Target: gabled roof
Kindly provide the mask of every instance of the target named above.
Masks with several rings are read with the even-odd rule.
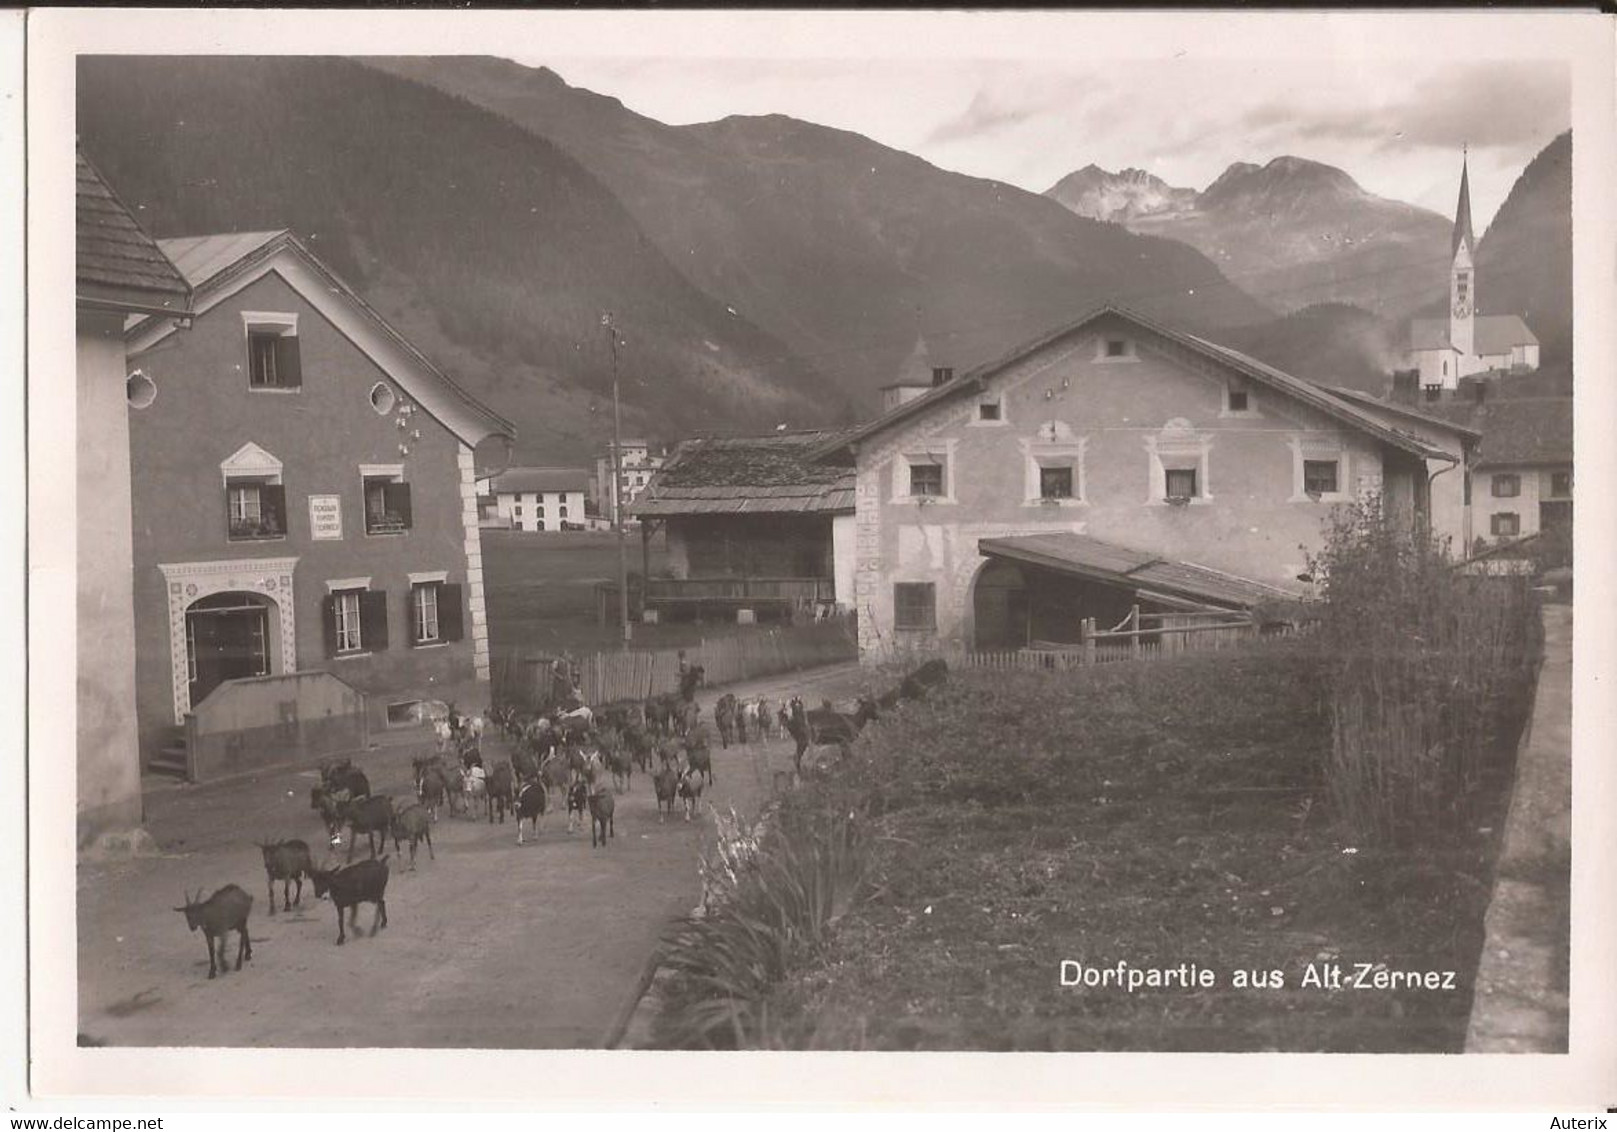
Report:
[[[1473,345],[1476,355],[1508,354],[1516,345],[1535,345],[1539,341],[1518,315],[1485,315],[1474,317]],[[1410,350],[1455,349],[1450,337],[1450,321],[1443,319],[1418,319],[1410,321]]]
[[[855,468],[814,462],[812,454],[840,434],[827,430],[748,437],[696,439],[681,442],[661,469],[656,472],[630,510],[636,515],[649,517],[733,513],[783,513],[812,514],[851,513],[854,508]]]
[[[1069,532],[1053,532],[1033,535],[978,539],[978,550],[985,556],[1002,558],[1177,600],[1189,599],[1245,608],[1298,596],[1289,590],[1192,563],[1167,560],[1153,554],[1112,544],[1086,535]]]
[[[155,241],[145,233],[81,150],[76,153],[76,281],[79,298],[99,305],[146,312],[169,311],[182,315],[189,307],[190,286]]]
[[[159,243],[193,287],[195,313],[201,314],[272,269],[330,320],[351,312],[368,335],[350,338],[416,402],[466,444],[473,447],[492,435],[515,439],[515,425],[476,399],[417,349],[304,246],[289,230],[177,237]],[[126,334],[133,347],[145,350],[170,330],[146,318],[132,325]]]
[[[1394,427],[1316,385],[1286,373],[1232,349],[1186,333],[1174,331],[1114,304],[1106,304],[1089,312],[1076,321],[1019,346],[999,358],[896,407],[881,416],[822,445],[814,456],[823,459],[927,411],[938,404],[983,392],[989,380],[1018,361],[1106,316],[1119,318],[1176,343],[1263,386],[1276,389],[1391,446],[1424,457],[1447,458],[1447,454],[1412,435]]]
[[[1483,436],[1476,460],[1478,468],[1520,465],[1569,464],[1573,462],[1574,436],[1574,401],[1570,398],[1498,398],[1481,405],[1479,412]]]
[[[492,479],[490,489],[494,494],[519,493],[565,493],[585,491],[591,474],[588,469],[580,468],[527,466],[523,467],[512,467]]]
[[[1408,405],[1379,398],[1365,392],[1348,388],[1334,386],[1329,388],[1331,392],[1372,412],[1386,413],[1443,428],[1474,440],[1481,437],[1481,431],[1470,422],[1470,412],[1445,415],[1416,409]]]

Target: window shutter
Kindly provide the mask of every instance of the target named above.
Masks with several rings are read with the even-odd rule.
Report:
[[[331,658],[336,656],[338,651],[337,624],[336,619],[336,604],[337,598],[333,595],[329,595],[322,599],[321,609],[322,613],[322,627],[326,657]]]
[[[457,584],[440,584],[438,595],[439,639],[446,641],[460,641],[463,637],[462,585]]]
[[[363,650],[373,652],[387,650],[388,644],[387,592],[378,590],[362,591],[360,597],[361,625],[361,646]]]
[[[261,518],[266,525],[284,535],[287,531],[284,485],[267,484],[259,486]]]
[[[275,339],[274,346],[278,384],[283,387],[300,387],[302,383],[298,339],[296,335],[282,334]]]
[[[402,482],[392,482],[384,486],[385,506],[387,511],[400,517],[406,530],[412,527],[412,517],[410,484]]]

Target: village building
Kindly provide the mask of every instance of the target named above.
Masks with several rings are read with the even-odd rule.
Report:
[[[142,819],[141,778],[135,700],[136,660],[129,416],[132,408],[149,404],[155,389],[149,378],[128,365],[123,330],[126,318],[141,317],[172,328],[181,325],[190,312],[190,286],[80,151],[76,158],[76,331],[77,725],[77,844],[81,849],[101,837],[138,827]]]
[[[1448,312],[1447,318],[1411,320],[1409,366],[1418,371],[1422,388],[1453,390],[1461,378],[1489,371],[1520,373],[1535,371],[1539,365],[1539,341],[1520,316],[1513,314],[1479,314],[1479,285],[1466,164],[1462,161],[1462,174],[1452,239],[1449,279]]]
[[[602,515],[615,525],[619,520],[619,498],[623,500],[623,519],[628,520],[633,514],[634,504],[658,468],[663,467],[665,456],[652,451],[649,443],[642,439],[622,440],[620,466],[621,484],[615,486],[613,474],[613,443],[609,442],[605,453],[596,458],[593,494]]]
[[[154,396],[131,409],[134,623],[137,657],[134,693],[141,749],[149,768],[178,772],[185,756],[174,749],[186,718],[234,681],[284,679],[282,723],[298,717],[295,674],[328,673],[356,692],[373,727],[403,721],[419,701],[489,680],[489,655],[474,477],[474,452],[485,443],[509,445],[514,427],[470,396],[398,333],[287,230],[167,239],[159,244],[194,293],[191,330],[176,335],[171,317],[136,319],[127,331],[128,354],[155,386]]]
[[[496,525],[519,531],[538,532],[588,529],[592,524],[585,514],[585,500],[590,472],[583,468],[514,466],[484,481],[479,497],[493,500],[492,514]]]
[[[815,461],[810,456],[838,436],[837,432],[811,431],[750,437],[697,439],[681,442],[633,506],[646,541],[659,529],[665,531],[671,578],[647,579],[644,602],[651,617],[678,610],[710,611],[747,619],[770,613],[824,613],[851,606],[854,586],[854,469]]]
[[[1211,342],[1107,306],[822,444],[812,457],[855,472],[854,594],[862,656],[944,647],[1015,648],[1039,642],[1077,642],[1086,617],[1110,624],[1140,603],[1152,610],[1246,608],[1300,593],[1332,507],[1369,497],[1409,524],[1456,523],[1462,514],[1464,435],[1432,424],[1433,440],[1343,397]]]

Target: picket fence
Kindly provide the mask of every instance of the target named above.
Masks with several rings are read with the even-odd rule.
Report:
[[[1083,622],[1081,643],[1038,642],[1017,650],[978,650],[959,648],[945,651],[944,658],[963,667],[996,670],[1028,670],[1065,671],[1093,665],[1156,659],[1187,653],[1240,647],[1259,637],[1258,624],[1242,613],[1229,611],[1143,613],[1136,605],[1117,627],[1100,631],[1091,617]]]
[[[707,684],[723,684],[858,659],[857,634],[851,617],[835,617],[822,621],[706,639],[683,650],[688,665],[702,665]],[[678,689],[680,649],[601,651],[575,659],[583,702],[593,705],[635,699]],[[507,670],[502,681],[502,701],[532,708],[547,702],[551,688],[550,657],[529,657]]]

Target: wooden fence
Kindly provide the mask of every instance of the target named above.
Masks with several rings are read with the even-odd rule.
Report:
[[[1047,670],[1064,671],[1096,664],[1158,659],[1190,652],[1238,647],[1259,637],[1258,623],[1241,611],[1144,613],[1135,605],[1121,623],[1109,630],[1099,630],[1093,618],[1083,619],[1080,643],[1036,642],[1023,649],[992,651],[956,649],[946,653],[947,659],[962,666],[995,670]]]
[[[858,659],[856,628],[852,617],[834,617],[823,621],[766,629],[709,639],[683,649],[688,665],[702,665],[707,684],[725,684],[812,667]],[[680,649],[601,651],[574,659],[584,702],[595,705],[677,690]],[[499,676],[499,701],[532,708],[549,700],[552,656],[526,658],[508,666]]]

